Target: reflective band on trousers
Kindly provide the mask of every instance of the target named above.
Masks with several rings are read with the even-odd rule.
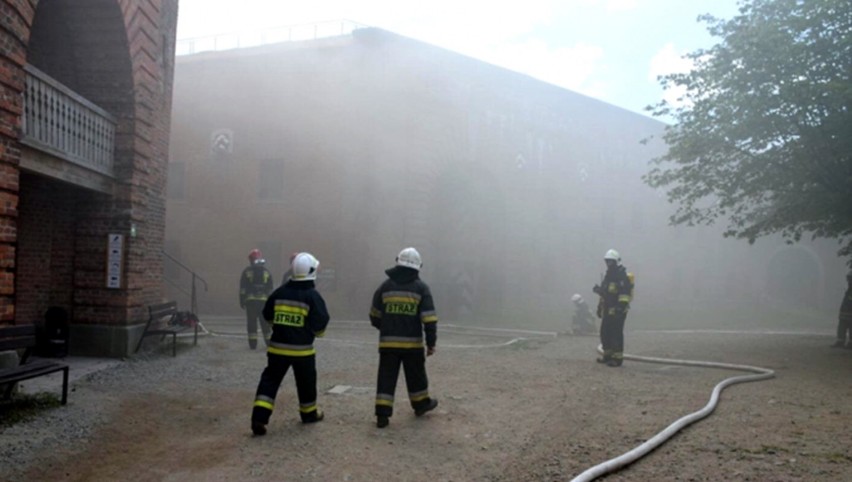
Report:
[[[304,404],[300,404],[299,412],[303,413],[310,413],[316,411],[317,411],[318,407],[317,408],[317,404],[314,400],[314,402]]]
[[[296,345],[271,342],[268,348],[268,353],[277,355],[298,357],[315,355],[316,351],[312,345]]]
[[[429,398],[429,394],[427,389],[422,391],[411,393],[409,393],[409,397],[410,401],[415,402],[417,402]]]
[[[254,406],[259,407],[265,408],[272,411],[274,407],[274,400],[269,397],[261,395],[258,395],[254,403]]]
[[[422,348],[423,344],[422,337],[406,337],[384,336],[379,338],[379,348]]]
[[[376,398],[376,405],[379,405],[392,407],[394,402],[394,396],[389,394],[377,393]]]

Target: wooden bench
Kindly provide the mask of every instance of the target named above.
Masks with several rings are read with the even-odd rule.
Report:
[[[138,342],[135,352],[138,352],[145,337],[157,335],[161,335],[161,340],[165,339],[166,336],[171,335],[173,344],[173,356],[176,356],[176,342],[178,334],[194,330],[194,340],[193,344],[197,346],[198,332],[198,323],[186,324],[177,324],[178,317],[177,302],[171,301],[169,302],[152,305],[148,307],[149,317],[145,329]]]
[[[29,360],[30,353],[36,345],[36,325],[28,324],[26,325],[0,326],[0,351],[25,349],[18,366],[6,368],[0,368],[0,387],[5,386],[4,399],[10,399],[15,383],[21,381],[61,371],[63,372],[63,379],[61,405],[65,405],[67,401],[69,370],[69,366],[64,363],[52,360]]]

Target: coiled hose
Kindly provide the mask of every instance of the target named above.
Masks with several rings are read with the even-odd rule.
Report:
[[[624,354],[625,359],[643,362],[676,365],[717,368],[751,372],[757,374],[738,376],[726,379],[716,385],[713,390],[709,402],[701,409],[677,420],[662,431],[635,448],[621,455],[591,467],[572,479],[572,482],[587,482],[616,471],[632,463],[651,452],[685,427],[708,416],[715,410],[721,391],[725,388],[734,384],[758,381],[772,378],[776,375],[773,370],[752,366],[712,362],[648,357]],[[602,347],[598,345],[598,352],[603,353]]]

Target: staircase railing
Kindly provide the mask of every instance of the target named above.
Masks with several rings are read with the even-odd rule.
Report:
[[[198,315],[197,304],[197,282],[200,282],[203,286],[205,293],[208,289],[208,285],[207,281],[190,268],[182,263],[174,257],[168,254],[165,250],[161,250],[161,254],[183,270],[191,275],[191,284],[190,293],[187,293],[185,289],[179,286],[173,280],[166,279],[170,284],[183,293],[188,295],[190,299],[190,311],[194,314]]]

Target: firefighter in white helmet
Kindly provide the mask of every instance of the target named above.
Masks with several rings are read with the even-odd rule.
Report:
[[[611,367],[620,367],[623,362],[624,340],[623,331],[632,291],[632,283],[625,268],[622,264],[620,255],[616,250],[610,249],[605,254],[604,259],[607,269],[601,285],[594,285],[593,292],[599,295],[598,316],[602,317],[600,337],[604,355],[596,360]]]
[[[421,256],[414,247],[402,249],[397,257],[395,266],[385,271],[388,277],[374,293],[369,316],[372,325],[380,331],[379,344],[379,364],[375,408],[378,428],[386,427],[393,412],[394,397],[400,366],[404,368],[409,401],[416,416],[421,416],[437,407],[438,401],[430,396],[424,358],[435,353],[437,322],[438,320],[429,286],[419,278],[419,271],[422,266]],[[425,357],[424,351],[424,334],[425,338]]]
[[[587,303],[579,293],[575,293],[571,298],[574,305],[574,312],[572,318],[572,334],[577,335],[590,335],[595,333],[596,328],[594,318]]]
[[[272,276],[265,264],[262,253],[259,249],[252,249],[248,256],[249,266],[244,269],[241,275],[239,297],[240,307],[246,311],[248,343],[251,350],[256,349],[258,337],[257,330],[259,325],[264,336],[264,342],[268,345],[269,338],[271,331],[269,326],[262,317],[261,311],[268,296],[274,288]]]
[[[252,412],[251,427],[254,435],[264,435],[273,410],[276,396],[283,378],[292,365],[299,403],[299,411],[302,423],[313,423],[323,420],[324,416],[317,403],[317,380],[314,339],[323,336],[329,320],[329,315],[323,298],[315,288],[315,282],[319,268],[319,262],[311,253],[301,252],[294,257],[291,264],[292,274],[289,281],[275,290],[269,297],[263,309],[263,315],[273,326],[272,336],[267,352],[268,363],[261,375]]]

